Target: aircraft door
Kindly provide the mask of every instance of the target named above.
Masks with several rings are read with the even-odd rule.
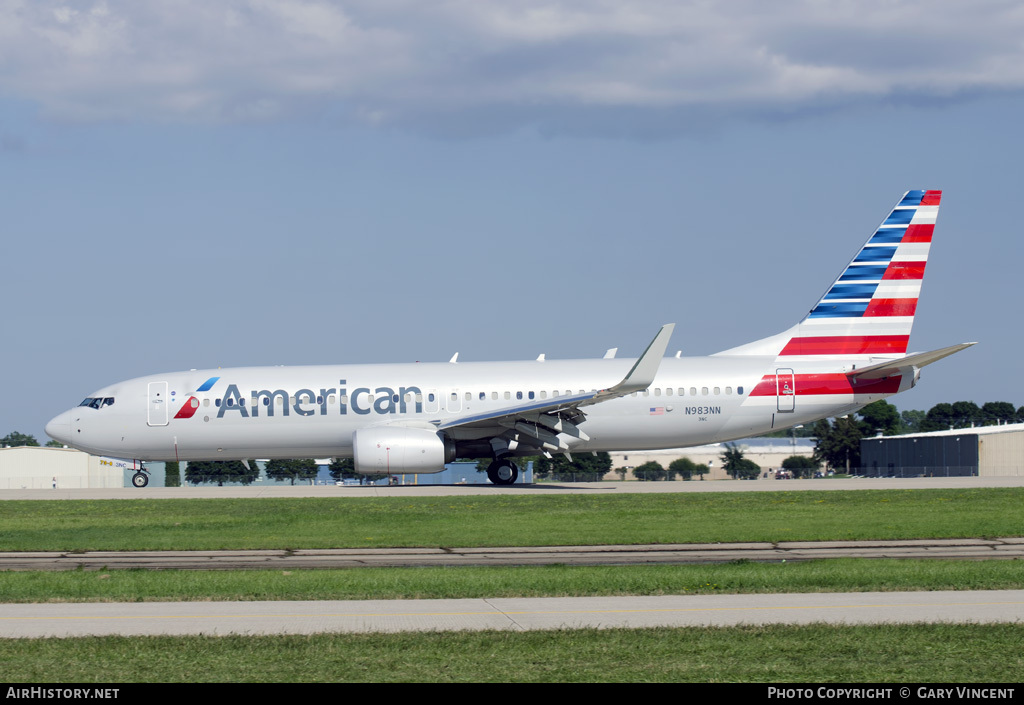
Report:
[[[777,408],[778,412],[794,412],[796,395],[794,370],[790,368],[779,368],[776,372],[777,396]]]
[[[148,386],[148,407],[147,422],[149,426],[164,426],[168,424],[168,406],[169,402],[168,397],[168,382],[165,381],[161,382],[151,382]]]

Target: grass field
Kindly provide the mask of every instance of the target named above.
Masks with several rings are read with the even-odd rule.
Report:
[[[431,633],[265,637],[116,637],[14,641],[0,639],[0,681],[21,683],[232,682],[747,682],[776,683],[1018,683],[1024,666],[1020,645],[1024,640],[1024,625],[1018,625],[790,626],[725,628]]]
[[[927,625],[847,627],[816,626],[709,629],[662,629],[263,637],[170,637],[0,640],[0,678],[9,682],[430,682],[439,681],[644,682],[1019,682],[1024,625]],[[545,545],[1024,536],[1023,489],[986,489],[522,497],[75,501],[4,502],[0,520],[0,550],[110,550]],[[92,571],[0,573],[0,601],[219,599],[359,599],[542,595],[675,594],[710,592],[790,592],[877,590],[1021,588],[1024,583],[1024,565],[1019,561],[911,561],[849,559],[780,564],[744,563],[697,566],[360,569],[312,571]]]
[[[790,563],[741,563],[704,565],[459,567],[399,568],[361,568],[337,570],[169,571],[126,570],[108,571],[0,572],[0,602],[106,601],[289,600],[421,599],[689,594],[1011,589],[1024,589],[1024,562],[1016,560],[971,561],[838,559]]]
[[[435,547],[614,544],[987,537],[1024,535],[1024,487],[969,490],[948,489],[723,493],[640,494],[608,496],[499,496],[396,498],[363,498],[7,501],[0,516],[0,550],[17,551],[271,549],[428,546]]]

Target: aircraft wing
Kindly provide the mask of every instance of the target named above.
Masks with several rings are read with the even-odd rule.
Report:
[[[845,373],[855,385],[859,380],[875,380],[899,374],[903,374],[912,369],[916,371],[925,366],[976,344],[975,342],[967,342],[928,352],[911,354],[904,357],[855,370]]]
[[[493,410],[486,413],[463,416],[444,423],[434,422],[438,429],[447,431],[454,437],[478,437],[489,434],[513,438],[544,450],[566,451],[570,446],[557,436],[564,434],[585,440],[590,438],[577,426],[587,418],[581,408],[624,396],[648,388],[654,380],[675,325],[666,323],[660,330],[624,378],[615,385],[598,391],[537,401]]]

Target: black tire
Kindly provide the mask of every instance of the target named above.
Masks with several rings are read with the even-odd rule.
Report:
[[[132,479],[132,483],[134,487],[141,488],[148,486],[149,477],[143,473],[139,472],[133,475]]]
[[[515,483],[518,477],[518,469],[516,465],[508,460],[496,460],[489,465],[487,472],[488,477],[491,482],[496,485],[511,485]]]

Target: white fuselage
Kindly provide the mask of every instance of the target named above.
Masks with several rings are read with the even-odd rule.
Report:
[[[586,360],[473,363],[432,363],[251,368],[180,372],[126,380],[97,391],[92,398],[114,400],[103,407],[78,406],[53,419],[46,433],[88,453],[152,461],[351,457],[354,431],[371,426],[399,425],[431,428],[458,418],[603,389],[623,377],[635,360],[625,359]],[[714,356],[664,359],[650,388],[585,408],[586,418],[581,427],[590,439],[568,438],[572,451],[613,451],[683,447],[742,438],[846,412],[910,386],[911,380],[881,389],[820,389],[801,395],[802,383],[788,387],[789,373],[778,374],[775,356]],[[462,457],[486,457],[490,452],[485,440],[494,432],[478,428],[448,430]],[[818,364],[787,363],[796,379],[842,377],[842,369]],[[205,391],[198,391],[210,379],[217,380]]]

